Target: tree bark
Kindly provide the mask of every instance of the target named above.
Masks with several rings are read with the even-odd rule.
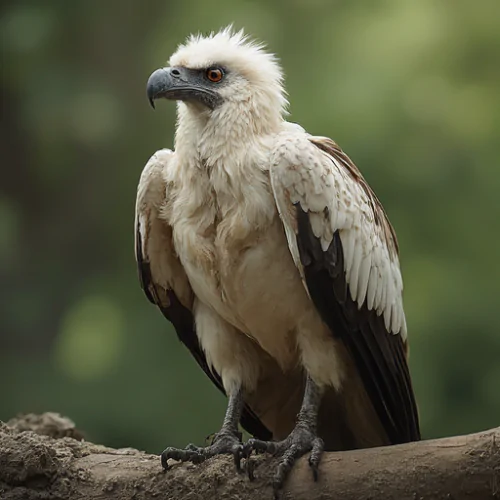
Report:
[[[265,456],[254,457],[256,479],[251,482],[246,475],[237,473],[230,457],[217,457],[198,465],[176,464],[167,472],[162,471],[158,457],[132,449],[113,449],[83,441],[71,421],[55,414],[18,418],[0,426],[0,496],[2,500],[123,499],[205,500],[209,499],[264,500],[273,498],[270,483],[276,460]],[[346,500],[385,500],[462,499],[475,500],[500,498],[500,427],[480,433],[388,447],[325,454],[321,464],[319,481],[314,483],[306,459],[301,459],[292,472],[281,495],[282,499],[307,500],[341,499]]]

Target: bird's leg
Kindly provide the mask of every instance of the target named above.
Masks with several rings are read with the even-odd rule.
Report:
[[[229,454],[233,455],[236,467],[240,471],[240,464],[243,452],[242,436],[238,429],[238,424],[241,416],[243,405],[243,400],[242,389],[230,394],[224,421],[219,432],[215,434],[211,445],[206,447],[198,447],[192,444],[187,445],[186,449],[180,449],[169,447],[164,450],[161,455],[161,462],[164,469],[168,470],[168,459],[172,459],[184,462],[200,463],[213,456],[221,454]]]
[[[253,450],[259,453],[266,452],[281,458],[273,480],[273,486],[276,497],[283,485],[296,460],[310,451],[309,463],[310,464],[315,482],[318,476],[318,468],[324,447],[323,440],[317,436],[317,418],[322,395],[322,391],[308,375],[302,405],[298,415],[296,426],[285,440],[277,442],[250,439],[245,446],[245,455],[249,456]]]

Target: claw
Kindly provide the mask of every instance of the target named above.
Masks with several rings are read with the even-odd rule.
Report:
[[[280,462],[277,470],[273,479],[273,488],[275,492],[279,492],[282,488],[286,479],[294,464],[297,458],[298,458],[304,453],[296,444],[292,444],[284,453]]]
[[[313,478],[315,482],[317,482],[319,473],[319,466],[324,448],[324,443],[322,439],[316,438],[313,444],[313,447],[309,459],[309,464],[311,468],[313,474]]]
[[[236,468],[238,472],[242,471],[241,465],[241,461],[243,457],[244,450],[243,445],[240,445],[233,447],[233,451],[234,463]]]
[[[164,455],[164,452],[162,452],[161,457],[161,464],[164,471],[167,471],[169,468],[168,462],[168,458]]]
[[[252,458],[248,457],[245,463],[246,467],[247,476],[250,481],[254,481],[255,479],[255,474],[254,474],[256,466],[256,462]]]
[[[323,440],[315,435],[312,431],[302,426],[297,426],[285,440],[278,442],[269,442],[252,439],[248,441],[245,447],[245,452],[248,458],[254,450],[257,454],[266,452],[274,456],[280,456],[281,458],[272,482],[275,500],[279,498],[279,494],[289,474],[298,458],[311,451],[309,461],[314,480],[317,481],[318,477],[318,469],[324,447]],[[253,469],[248,469],[250,458],[247,459],[247,472],[250,480],[254,478]]]

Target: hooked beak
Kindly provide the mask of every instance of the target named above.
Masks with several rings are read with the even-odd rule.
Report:
[[[154,101],[160,98],[165,98],[170,100],[195,101],[200,103],[213,110],[216,106],[222,102],[221,96],[204,81],[202,73],[198,70],[194,70],[181,67],[169,67],[159,69],[153,72],[149,78],[147,84],[147,96],[152,107],[155,108]]]

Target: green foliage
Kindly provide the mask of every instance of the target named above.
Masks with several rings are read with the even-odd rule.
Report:
[[[405,300],[411,344],[411,363],[425,437],[471,432],[499,424],[500,404],[500,329],[498,285],[500,280],[498,223],[500,98],[500,5],[497,0],[438,2],[428,0],[290,1],[201,0],[136,2],[58,1],[50,2],[6,2],[0,21],[2,56],[2,160],[0,190],[0,418],[6,419],[18,412],[54,410],[67,414],[88,432],[88,437],[112,446],[134,446],[158,453],[164,446],[200,442],[218,427],[225,402],[181,345],[169,325],[143,295],[138,285],[133,254],[133,217],[136,184],[143,165],[156,148],[172,147],[176,106],[160,102],[156,114],[149,108],[144,87],[150,73],[162,64],[189,32],[213,30],[232,22],[265,41],[283,61],[291,103],[291,117],[313,133],[332,136],[357,163],[385,205],[399,236],[406,291]]]

